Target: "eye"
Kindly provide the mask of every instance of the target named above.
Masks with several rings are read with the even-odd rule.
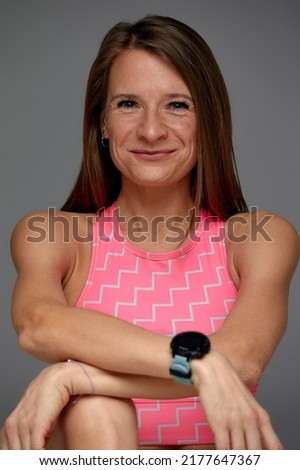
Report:
[[[119,108],[128,109],[128,110],[133,109],[136,107],[137,107],[137,102],[135,100],[129,99],[122,99],[117,103],[117,107]]]
[[[188,102],[186,101],[181,101],[175,100],[177,101],[172,101],[168,106],[170,109],[178,111],[182,110],[186,110],[190,108],[190,106]]]

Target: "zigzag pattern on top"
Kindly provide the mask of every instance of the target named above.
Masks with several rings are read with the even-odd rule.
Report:
[[[187,245],[180,250],[171,252],[169,257],[165,252],[163,257],[156,253],[144,255],[128,242],[123,243],[112,236],[109,242],[98,239],[99,226],[94,228],[94,245],[93,257],[87,282],[77,305],[112,315],[144,328],[169,336],[188,330],[195,330],[210,334],[220,328],[234,304],[237,293],[228,272],[225,244],[217,235],[225,227],[221,220],[210,224],[210,232],[202,231],[198,241],[189,241]],[[177,400],[135,400],[138,421],[139,439],[143,445],[163,444],[177,445],[213,442],[213,436],[198,398]],[[111,218],[113,209],[109,208],[106,213]]]

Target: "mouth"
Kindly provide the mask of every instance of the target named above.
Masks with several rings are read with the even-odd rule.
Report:
[[[155,161],[164,160],[172,156],[172,154],[176,151],[173,149],[159,149],[155,150],[141,149],[134,149],[130,151],[133,155],[140,159],[150,161]]]

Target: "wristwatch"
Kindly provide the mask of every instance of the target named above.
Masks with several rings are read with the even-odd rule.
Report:
[[[210,341],[208,337],[200,332],[189,331],[187,332],[183,332],[174,336],[171,342],[172,359],[172,363],[170,368],[170,372],[173,377],[173,379],[181,383],[188,384],[192,384],[191,375],[190,361],[201,357],[209,352],[210,348]]]

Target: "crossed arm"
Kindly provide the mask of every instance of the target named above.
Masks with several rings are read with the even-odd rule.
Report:
[[[94,383],[96,394],[121,397],[162,398],[173,398],[199,395],[215,436],[217,448],[237,448],[242,443],[247,448],[280,448],[281,444],[271,425],[269,417],[244,386],[257,383],[261,374],[271,357],[285,329],[287,314],[287,304],[289,284],[299,256],[299,239],[293,228],[285,220],[274,217],[268,228],[272,243],[261,240],[254,244],[250,242],[234,246],[228,245],[228,257],[232,272],[236,272],[236,280],[239,290],[238,299],[222,327],[211,336],[212,350],[204,359],[191,361],[194,387],[174,383],[169,374],[171,358],[168,338],[107,315],[69,306],[64,293],[63,284],[73,270],[77,257],[76,250],[72,244],[66,245],[58,241],[52,245],[44,243],[29,246],[24,241],[26,233],[25,221],[18,226],[13,237],[13,254],[18,274],[13,303],[13,319],[22,347],[28,352],[41,360],[55,364],[46,369],[33,381],[15,410],[5,423],[3,434],[4,448],[22,448],[20,442],[30,442],[30,448],[42,448],[58,416],[73,394],[91,394],[89,382],[78,365],[65,363],[67,358],[74,358],[83,363]]]

